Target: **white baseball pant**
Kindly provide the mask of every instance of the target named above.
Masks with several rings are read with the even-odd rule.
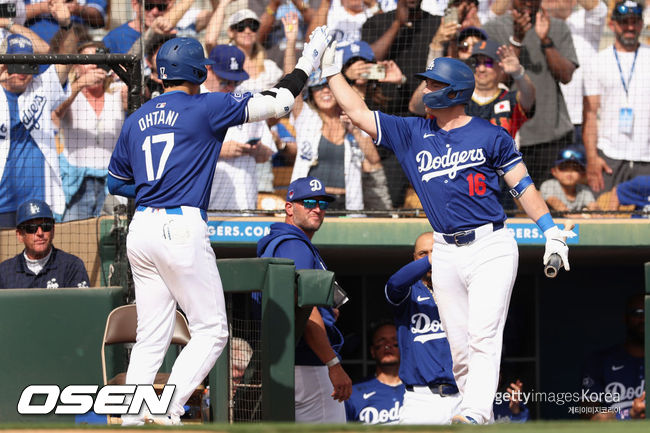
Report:
[[[187,317],[191,338],[174,363],[168,382],[177,386],[167,415],[183,415],[184,405],[195,389],[207,375],[224,348],[228,337],[227,319],[222,285],[216,263],[216,258],[210,243],[206,224],[197,208],[182,206],[182,215],[168,214],[166,210],[149,208],[136,212],[130,225],[127,240],[127,250],[135,285],[137,316],[137,340],[132,351],[126,379],[126,384],[151,384],[162,363],[174,330],[176,304],[180,305]]]
[[[428,387],[424,386],[418,386],[412,391],[405,391],[404,398],[399,421],[400,424],[418,424],[422,425],[431,424],[437,424],[439,425],[450,424],[452,417],[458,413],[462,398],[460,393],[443,397],[441,395],[432,393]]]
[[[454,376],[462,398],[459,414],[470,416],[480,423],[488,423],[493,420],[492,407],[498,383],[503,333],[511,295],[518,268],[518,251],[516,242],[509,230],[503,229],[492,232],[491,225],[489,231],[478,230],[477,238],[472,244],[461,246],[447,244],[440,234],[434,232],[434,243],[432,257],[432,280],[436,301],[451,350]]]
[[[346,416],[344,403],[333,399],[331,395],[334,390],[333,386],[330,380],[327,366],[315,366],[295,365],[295,421],[299,423],[346,423]]]

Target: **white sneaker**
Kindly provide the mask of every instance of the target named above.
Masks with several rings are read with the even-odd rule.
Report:
[[[167,426],[174,426],[183,425],[178,415],[153,415],[147,414],[144,419],[146,424],[151,424]]]

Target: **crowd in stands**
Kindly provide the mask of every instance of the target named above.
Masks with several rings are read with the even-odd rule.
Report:
[[[650,88],[643,79],[650,70],[650,52],[643,42],[645,4],[640,0],[322,0],[281,2],[277,0],[16,0],[0,8],[0,36],[3,54],[55,53],[60,54],[126,53],[142,55],[146,99],[160,95],[162,85],[156,74],[155,55],[162,42],[177,35],[198,37],[210,58],[217,61],[203,90],[242,93],[270,88],[294,66],[306,36],[318,25],[327,24],[339,42],[346,78],[372,109],[403,116],[423,115],[421,82],[413,76],[439,56],[455,57],[467,62],[475,72],[476,90],[465,111],[504,127],[514,136],[531,175],[553,211],[588,217],[590,211],[649,210],[650,181]],[[40,65],[2,65],[3,108],[0,195],[0,227],[15,227],[13,216],[22,199],[29,197],[49,202],[57,221],[69,221],[109,214],[122,199],[108,195],[106,184],[108,158],[126,115],[127,87],[109,67],[98,65]],[[394,153],[375,146],[368,136],[350,123],[317,71],[311,78],[293,112],[278,122],[261,122],[229,131],[217,164],[210,208],[217,214],[242,214],[258,208],[282,209],[282,193],[293,178],[318,175],[336,200],[330,209],[353,213],[420,207]],[[519,207],[503,187],[502,202],[515,215]]]

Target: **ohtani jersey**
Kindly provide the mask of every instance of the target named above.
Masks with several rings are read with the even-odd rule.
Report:
[[[136,187],[136,204],[159,208],[190,206],[207,210],[214,172],[224,137],[228,128],[245,122],[247,118],[247,104],[250,94],[212,93],[193,95],[180,91],[173,91],[159,96],[147,102],[126,120],[109,163],[109,173],[116,178],[128,181],[134,179]]]
[[[387,301],[393,306],[395,325],[396,325],[400,352],[400,363],[399,376],[405,385],[420,386],[438,384],[455,384],[452,368],[452,362],[450,349],[432,293],[424,284],[421,279],[431,268],[428,258],[424,257],[403,267],[390,278],[385,288]]]
[[[361,422],[367,424],[394,424],[398,422],[403,401],[405,390],[404,384],[393,386],[382,383],[376,377],[369,380],[353,385],[352,393],[349,399],[345,401],[346,417],[348,422]]]
[[[422,203],[430,223],[435,231],[449,234],[478,227],[487,223],[503,222],[507,218],[499,201],[500,191],[498,177],[516,166],[522,159],[521,153],[517,150],[514,140],[503,128],[493,125],[486,120],[474,117],[464,126],[447,131],[440,128],[434,120],[412,117],[402,117],[392,116],[376,111],[375,118],[378,133],[376,144],[393,150]]]
[[[640,397],[645,389],[644,370],[644,359],[631,356],[626,352],[622,346],[617,346],[596,354],[591,358],[585,368],[582,381],[582,388],[590,402],[611,407],[617,409],[617,418],[624,419],[630,418],[629,411],[635,398]]]
[[[513,138],[521,127],[528,119],[527,115],[519,102],[518,93],[517,91],[510,92],[501,88],[499,92],[491,101],[482,104],[472,99],[467,105],[465,111],[467,115],[478,117],[488,120],[493,124],[505,128]]]

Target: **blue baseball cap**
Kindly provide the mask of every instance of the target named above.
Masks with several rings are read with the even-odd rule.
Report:
[[[559,165],[566,162],[575,162],[584,168],[586,167],[586,163],[585,152],[584,146],[569,146],[558,153],[558,158],[555,162],[555,166]]]
[[[370,46],[367,42],[359,40],[360,41],[349,42],[338,45],[336,48],[342,50],[342,64],[345,65],[347,64],[349,60],[356,58],[360,58],[369,62],[375,62],[375,55]]]
[[[325,187],[319,179],[314,177],[309,176],[294,180],[289,186],[286,197],[287,201],[292,202],[304,199],[319,197],[328,202],[332,202],[336,199],[325,192]]]
[[[30,199],[19,205],[16,211],[16,226],[19,226],[23,223],[32,219],[43,218],[54,220],[53,214],[48,204],[42,200],[34,199]]]
[[[616,3],[612,11],[612,19],[617,20],[621,20],[628,16],[633,16],[641,18],[643,17],[643,5],[639,2],[631,0],[627,0],[623,1],[620,1]]]
[[[33,45],[30,39],[19,34],[12,34],[5,39],[7,43],[6,54],[34,54]],[[9,74],[27,74],[34,75],[39,73],[39,66],[36,64],[7,64],[7,70]]]
[[[209,57],[214,63],[211,67],[215,74],[224,79],[235,81],[243,81],[249,79],[249,75],[243,68],[245,57],[244,53],[238,48],[232,45],[217,45],[210,52]]]

